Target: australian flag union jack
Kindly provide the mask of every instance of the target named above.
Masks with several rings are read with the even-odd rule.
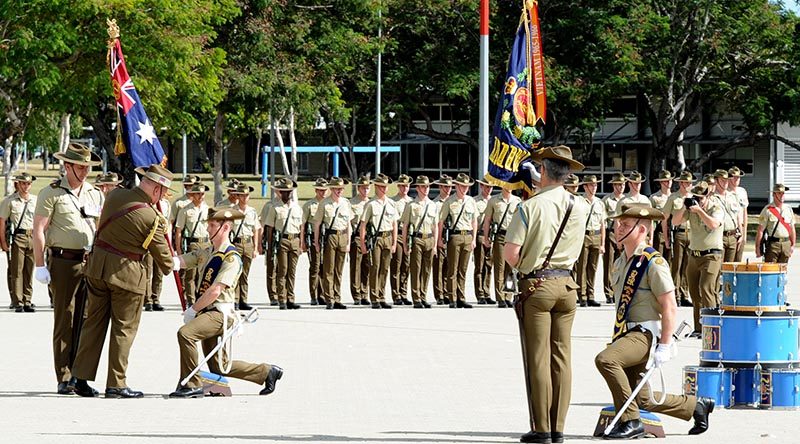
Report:
[[[117,107],[117,139],[115,149],[117,155],[128,152],[135,167],[144,167],[154,164],[166,164],[166,157],[164,151],[156,135],[155,130],[145,111],[134,85],[127,71],[119,39],[115,39],[110,47],[108,60],[114,94]]]

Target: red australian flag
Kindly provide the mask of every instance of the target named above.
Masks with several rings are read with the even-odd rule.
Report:
[[[166,157],[164,151],[156,135],[155,130],[145,111],[134,85],[127,71],[119,39],[115,39],[109,49],[108,61],[114,94],[117,106],[117,139],[115,149],[117,155],[128,152],[135,167],[144,167],[154,164],[166,164]]]

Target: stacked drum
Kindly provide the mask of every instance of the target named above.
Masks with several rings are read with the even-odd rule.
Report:
[[[800,312],[788,309],[785,304],[786,264],[766,263],[724,263],[722,267],[722,302],[718,309],[703,309],[701,313],[702,335],[702,350],[700,354],[700,367],[684,367],[684,393],[714,398],[717,405],[722,407],[745,406],[773,409],[800,409],[800,358],[799,354]]]

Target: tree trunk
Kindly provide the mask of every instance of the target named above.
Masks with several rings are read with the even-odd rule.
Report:
[[[11,161],[12,157],[11,154],[14,141],[13,137],[6,140],[6,145],[4,149],[3,158],[3,174],[5,179],[4,190],[4,196],[6,196],[12,192],[13,186],[13,182],[10,178],[12,168]]]
[[[297,182],[298,176],[298,161],[297,144],[295,132],[295,113],[293,107],[290,107],[289,124],[289,138],[291,150],[291,163],[292,179]]]
[[[281,160],[283,171],[283,175],[288,177],[291,175],[291,171],[289,169],[285,148],[285,144],[281,133],[279,127],[279,120],[276,119],[274,123],[274,127],[277,128],[275,132],[275,137],[276,137],[279,149],[279,155]]]
[[[212,174],[214,185],[214,202],[218,202],[222,200],[223,196],[222,189],[222,181],[223,145],[223,137],[225,122],[225,114],[218,108],[216,119],[215,117],[213,140],[214,148],[214,161],[212,170]]]
[[[255,167],[254,170],[256,175],[261,175],[261,162],[260,164],[261,156],[261,143],[263,134],[263,130],[260,125],[256,127],[256,133],[257,137],[256,142],[255,159],[254,163]]]

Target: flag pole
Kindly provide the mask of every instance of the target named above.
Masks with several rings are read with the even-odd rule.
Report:
[[[478,177],[483,179],[488,169],[489,139],[489,83],[488,79],[489,75],[489,0],[480,0],[480,86],[479,109],[479,137],[478,160]]]

